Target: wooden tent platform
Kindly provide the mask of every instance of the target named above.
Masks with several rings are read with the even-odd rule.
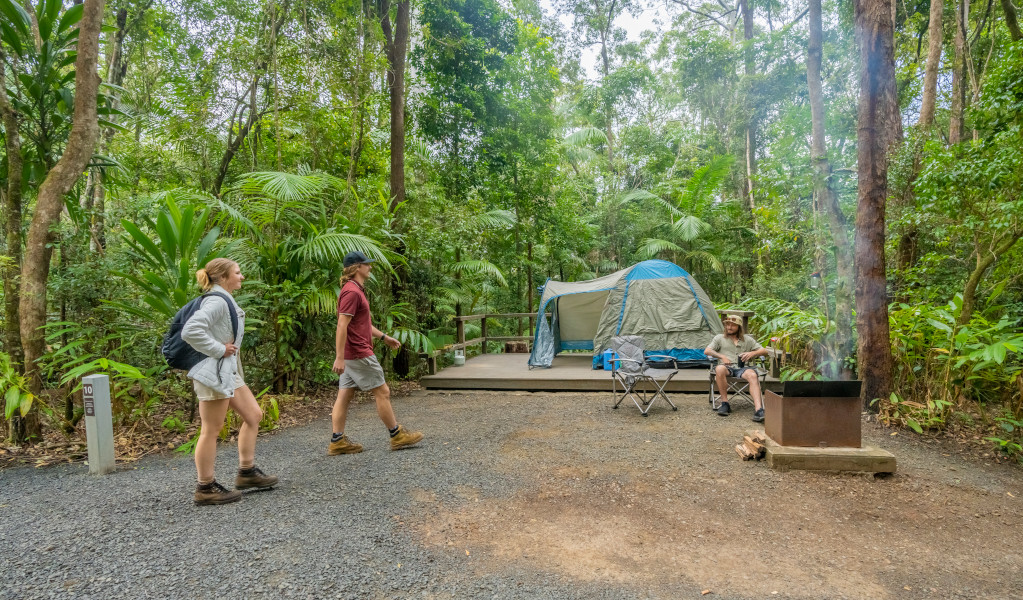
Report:
[[[450,366],[435,374],[422,377],[419,382],[425,389],[470,389],[493,390],[556,391],[611,391],[611,372],[591,369],[592,357],[588,354],[566,354],[555,357],[552,367],[548,369],[539,368],[529,369],[527,363],[529,354],[495,354],[483,354],[467,359],[464,366]],[[668,385],[667,390],[672,392],[705,393],[709,391],[708,371],[705,367],[680,370]],[[765,388],[780,391],[781,385],[779,380],[768,376]]]

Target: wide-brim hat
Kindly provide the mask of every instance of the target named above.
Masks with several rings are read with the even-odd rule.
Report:
[[[353,265],[363,264],[375,262],[376,259],[368,258],[363,252],[357,251],[351,251],[343,258],[343,266],[346,268]]]
[[[723,323],[732,323],[740,327],[740,329],[744,329],[742,318],[736,315],[727,315],[723,321]]]

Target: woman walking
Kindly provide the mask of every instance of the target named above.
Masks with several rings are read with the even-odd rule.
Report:
[[[232,297],[244,279],[238,264],[226,258],[215,258],[195,274],[205,296],[200,307],[185,324],[181,332],[182,339],[206,357],[189,371],[199,403],[201,429],[195,448],[195,460],[198,477],[195,499],[197,505],[223,504],[241,500],[240,490],[250,488],[268,489],[277,484],[278,477],[265,475],[254,463],[255,443],[263,414],[251,390],[244,382],[239,355],[244,329],[244,313]],[[223,428],[228,408],[233,408],[243,421],[238,436],[239,469],[235,482],[236,490],[230,491],[215,481],[214,472],[218,434]]]

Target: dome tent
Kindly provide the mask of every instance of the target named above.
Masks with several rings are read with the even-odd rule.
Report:
[[[579,282],[561,282],[548,279],[542,289],[533,346],[528,363],[530,367],[550,367],[555,355],[564,350],[593,350],[593,368],[601,368],[603,350],[610,348],[610,338],[620,335],[638,335],[643,337],[647,354],[669,355],[683,361],[697,361],[708,364],[703,350],[717,333],[723,333],[722,323],[708,296],[692,276],[679,266],[665,260],[648,260],[600,278]],[[550,319],[546,314],[550,308]]]

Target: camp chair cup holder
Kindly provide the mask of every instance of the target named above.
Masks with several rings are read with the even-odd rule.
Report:
[[[658,398],[664,399],[676,412],[678,409],[664,391],[666,386],[678,372],[677,367],[667,369],[663,368],[653,368],[650,364],[651,360],[669,360],[674,366],[674,357],[662,355],[645,355],[643,338],[639,336],[618,336],[611,339],[611,349],[613,353],[610,357],[614,402],[613,409],[617,409],[625,398],[631,399],[644,417],[648,416],[650,409]]]

